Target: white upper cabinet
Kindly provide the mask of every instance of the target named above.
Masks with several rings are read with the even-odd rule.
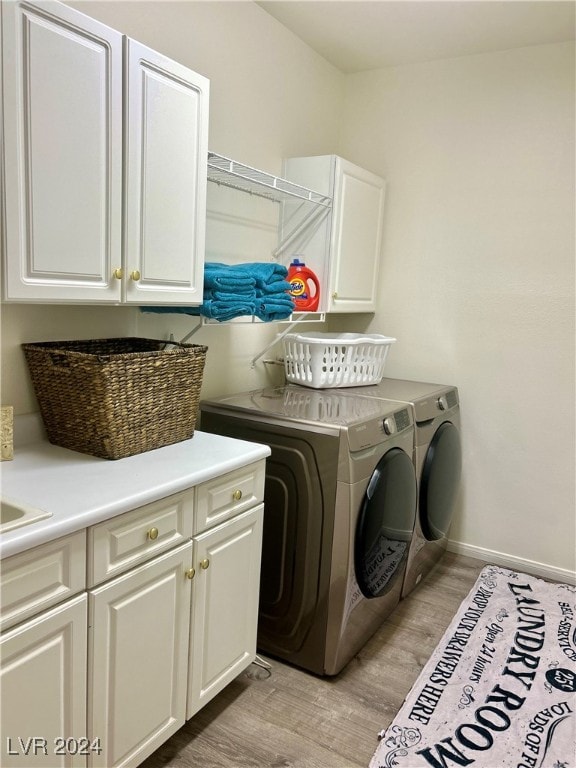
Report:
[[[6,225],[4,298],[15,300],[76,301],[120,301],[120,283],[112,278],[112,269],[121,257],[122,153],[122,35],[59,3],[8,2],[2,2]]]
[[[193,304],[202,302],[209,83],[206,79],[124,37],[120,33],[54,0],[2,0],[2,14],[5,187],[4,299],[11,301],[50,302],[166,303]]]
[[[126,260],[127,271],[126,300],[132,303],[201,303],[203,294],[203,261],[205,237],[208,130],[208,80],[186,68],[131,39],[127,39],[127,91],[128,117],[126,129]]]
[[[378,277],[382,237],[382,227],[384,208],[384,183],[381,178],[340,158],[335,158],[334,204],[330,246],[331,254],[330,277],[328,296],[328,311],[339,312],[372,312],[376,310]]]
[[[303,230],[303,235],[295,245],[294,253],[316,273],[320,282],[320,311],[339,313],[375,312],[377,303],[378,274],[381,254],[385,191],[385,181],[372,173],[334,155],[292,158],[285,161],[284,175],[287,179],[332,197],[332,209],[317,226]],[[285,204],[281,224],[281,237],[292,227],[301,215],[293,203]]]

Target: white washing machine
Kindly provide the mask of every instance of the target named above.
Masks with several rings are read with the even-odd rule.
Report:
[[[340,390],[329,393],[291,385],[201,401],[200,429],[269,445],[272,453],[267,462],[258,638],[258,649],[320,675],[335,675],[357,653],[400,601],[415,519],[417,486],[413,461],[413,411],[408,405],[370,398],[343,396]]]
[[[460,435],[460,407],[458,389],[454,386],[395,379],[384,378],[379,384],[333,391],[343,392],[353,397],[381,398],[392,402],[410,404],[415,420],[413,457],[418,483],[418,505],[415,528],[411,543],[402,593],[403,597],[410,593],[423,577],[439,560],[446,549],[448,533],[452,519],[460,485],[462,462]]]

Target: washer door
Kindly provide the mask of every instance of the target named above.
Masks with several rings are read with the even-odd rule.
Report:
[[[368,598],[381,597],[392,587],[396,576],[402,577],[404,573],[403,565],[406,558],[415,523],[417,493],[415,471],[410,457],[400,448],[393,448],[380,459],[370,479],[357,521],[355,541],[355,571],[358,584],[363,595]]]
[[[459,431],[450,421],[442,423],[433,436],[426,454],[422,470],[419,505],[419,516],[422,532],[429,541],[435,541],[445,537],[449,529],[460,482],[462,461]]]

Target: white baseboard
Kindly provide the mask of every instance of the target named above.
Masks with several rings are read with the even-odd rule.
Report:
[[[576,585],[576,573],[567,569],[558,568],[531,560],[463,543],[453,540],[447,540],[447,550],[454,553],[483,560],[496,565],[506,567],[546,579],[568,584]]]

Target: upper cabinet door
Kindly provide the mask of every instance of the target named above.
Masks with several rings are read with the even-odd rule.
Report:
[[[331,253],[329,301],[329,312],[374,312],[377,307],[378,274],[381,255],[385,184],[381,178],[338,157],[336,158],[333,219],[331,238]]]
[[[132,303],[198,304],[202,302],[205,230],[208,136],[209,81],[185,67],[132,40],[126,39],[127,57],[126,196],[126,240],[125,244],[126,286],[126,301]]]
[[[320,281],[320,311],[336,313],[376,312],[379,268],[381,258],[385,189],[385,183],[382,178],[335,155],[288,158],[284,165],[286,178],[332,198],[332,207],[329,215],[319,218],[311,226],[302,228],[295,243],[301,258],[316,274]],[[285,237],[298,222],[303,223],[305,216],[294,203],[284,204],[281,219],[280,234]]]
[[[58,2],[24,2],[20,0],[2,0],[6,209],[5,298],[18,301],[119,301],[121,284],[112,275],[121,262],[122,164],[122,35]]]

